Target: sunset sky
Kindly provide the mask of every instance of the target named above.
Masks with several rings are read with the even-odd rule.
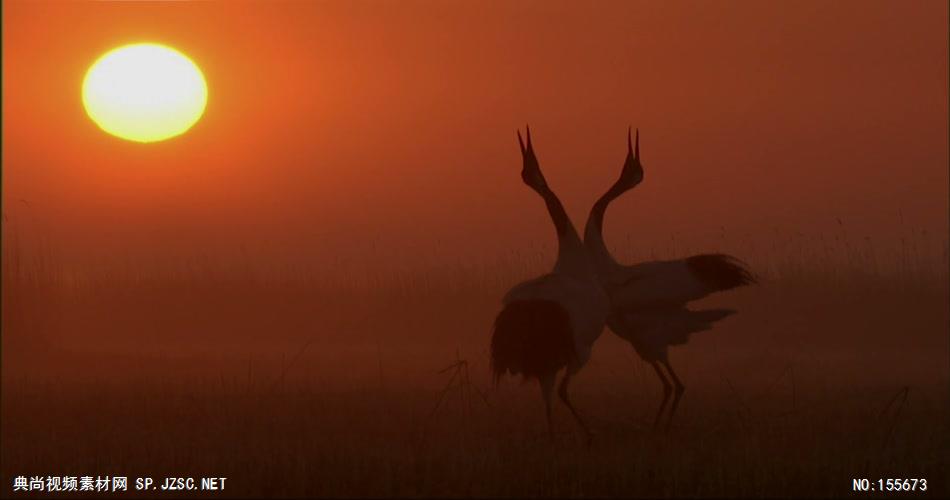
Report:
[[[593,200],[613,182],[623,161],[627,126],[640,127],[645,182],[612,207],[607,220],[608,240],[620,245],[629,236],[649,247],[675,234],[701,242],[725,229],[730,235],[767,234],[775,227],[813,232],[843,219],[858,235],[893,235],[901,224],[946,234],[948,202],[948,73],[947,2],[907,2],[661,2],[657,1],[547,2],[70,2],[8,1],[3,3],[3,210],[22,232],[40,236],[64,253],[212,252],[241,245],[330,255],[377,244],[393,248],[396,256],[434,245],[453,255],[491,255],[527,245],[551,244],[554,237],[541,201],[521,183],[516,129],[530,123],[542,168],[580,226]],[[112,48],[142,40],[168,44],[193,58],[208,79],[208,104],[203,118],[185,135],[154,144],[131,143],[104,133],[86,116],[79,93],[83,76],[94,60]]]

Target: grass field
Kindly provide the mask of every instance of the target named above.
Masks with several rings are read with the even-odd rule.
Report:
[[[828,236],[778,235],[772,248],[737,248],[763,280],[758,286],[709,298],[704,304],[736,307],[741,313],[672,352],[672,361],[688,388],[670,434],[655,433],[648,427],[661,395],[660,384],[630,348],[606,331],[573,388],[576,404],[590,420],[596,437],[588,449],[563,406],[555,409],[556,441],[547,439],[537,387],[513,379],[491,388],[486,358],[491,323],[505,288],[542,271],[551,253],[547,248],[479,264],[362,273],[214,265],[207,258],[159,263],[127,262],[107,268],[67,269],[51,252],[26,248],[6,235],[3,267],[2,492],[9,497],[14,476],[54,475],[186,476],[227,476],[225,496],[727,496],[766,497],[851,495],[853,478],[926,478],[929,496],[947,496],[950,443],[947,240],[917,232],[891,242],[849,239],[843,232]],[[656,249],[658,257],[685,256],[690,249]]]

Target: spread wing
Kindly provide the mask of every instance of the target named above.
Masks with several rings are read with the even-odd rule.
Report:
[[[744,263],[731,256],[723,254],[701,254],[684,259],[648,262],[627,267],[604,285],[614,307],[653,308],[681,305],[716,292],[755,283],[755,279]]]

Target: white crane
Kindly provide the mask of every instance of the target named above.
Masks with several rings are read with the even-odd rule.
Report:
[[[584,243],[612,304],[606,325],[616,334],[630,343],[641,358],[652,365],[663,385],[664,397],[654,420],[654,429],[658,426],[660,419],[674,389],[675,395],[665,424],[668,429],[685,388],[668,361],[668,346],[685,344],[692,333],[709,329],[718,321],[736,312],[730,309],[691,310],[686,307],[687,303],[713,293],[753,283],[755,279],[743,263],[734,257],[722,254],[703,254],[676,260],[646,262],[633,265],[622,265],[615,260],[606,247],[603,236],[603,220],[606,209],[612,201],[641,182],[644,176],[639,153],[639,134],[637,130],[635,147],[631,142],[630,133],[628,129],[628,153],[619,178],[593,205],[585,229]],[[660,366],[664,366],[673,383],[664,375]]]
[[[558,388],[558,394],[585,433],[588,443],[592,440],[590,430],[569,399],[568,386],[571,379],[589,360],[593,344],[603,331],[610,305],[581,239],[558,198],[547,185],[532,147],[530,131],[526,130],[527,146],[518,133],[523,159],[522,180],[543,198],[557,233],[558,247],[557,259],[552,272],[513,287],[503,298],[503,310],[496,316],[491,343],[491,365],[495,383],[505,374],[520,375],[525,379],[538,379],[545,406],[549,433],[553,436],[551,417],[551,399],[557,374],[563,368],[567,368]]]

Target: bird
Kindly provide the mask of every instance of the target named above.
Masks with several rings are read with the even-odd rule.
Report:
[[[505,294],[502,300],[502,309],[495,318],[490,347],[490,364],[495,386],[505,374],[521,375],[524,381],[538,380],[545,409],[549,437],[553,440],[552,399],[555,382],[561,369],[566,369],[558,387],[558,395],[584,433],[589,446],[592,438],[590,428],[570,400],[568,389],[571,380],[590,359],[592,346],[603,331],[609,311],[609,299],[595,273],[595,269],[579,235],[558,198],[549,187],[541,171],[531,140],[530,129],[526,127],[526,143],[517,131],[523,162],[521,176],[524,183],[542,197],[556,229],[558,248],[556,260],[551,272],[516,285]]]
[[[627,140],[628,152],[619,178],[592,206],[585,227],[584,244],[612,304],[606,325],[613,333],[630,343],[639,356],[653,367],[663,386],[664,396],[654,419],[653,428],[657,429],[672,392],[673,398],[664,428],[668,432],[685,387],[669,362],[669,346],[686,344],[692,333],[710,329],[716,322],[735,313],[733,309],[692,310],[687,307],[687,303],[717,292],[755,283],[756,279],[743,262],[733,256],[719,253],[694,255],[683,259],[651,261],[628,265],[618,263],[606,247],[603,235],[603,220],[607,207],[612,201],[641,183],[644,176],[639,149],[639,129],[633,142],[628,128]]]

